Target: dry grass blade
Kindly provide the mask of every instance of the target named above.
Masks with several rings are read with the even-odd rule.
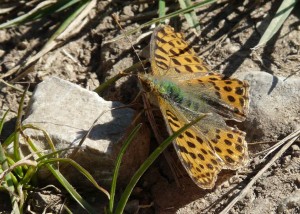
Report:
[[[33,9],[27,13],[24,14],[19,17],[12,20],[7,21],[6,23],[0,24],[0,29],[9,27],[16,26],[23,21],[40,10],[57,2],[56,0],[48,0],[40,3]],[[7,10],[0,9],[0,14]],[[8,10],[9,11],[17,7],[16,5]]]
[[[300,134],[300,129],[298,130],[297,130],[288,136],[284,139],[279,142],[281,144],[286,143],[274,156],[258,173],[254,176],[244,189],[240,192],[238,196],[231,201],[220,214],[224,214],[228,213],[231,208],[240,200],[245,196],[248,191],[253,185],[261,176],[279,157],[281,157],[284,152],[299,138]],[[291,140],[291,136],[293,136],[292,138]]]
[[[297,131],[291,134],[280,141],[271,147],[266,150],[262,152],[261,153],[269,152],[263,157],[263,159],[267,159],[265,158],[270,155],[270,154],[281,146],[287,141],[291,139],[300,134],[300,132],[299,134],[300,130],[299,129],[297,133]],[[260,154],[260,153],[256,153],[259,154]]]
[[[0,9],[0,14],[3,15],[7,14],[16,8],[18,6],[15,4],[6,4],[1,6],[3,7],[1,8]]]
[[[3,171],[0,175],[0,183],[3,182],[3,178],[9,173],[11,172],[16,168],[20,166],[32,166],[36,167],[37,166],[37,162],[35,161],[23,159],[19,161],[14,164],[7,169]]]

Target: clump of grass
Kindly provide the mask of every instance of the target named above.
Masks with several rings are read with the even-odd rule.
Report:
[[[63,150],[56,150],[51,139],[45,130],[30,124],[21,125],[21,110],[23,107],[23,103],[26,91],[24,91],[18,113],[15,131],[0,145],[0,170],[1,190],[8,193],[10,197],[12,206],[12,213],[23,213],[25,203],[28,195],[28,191],[33,187],[31,181],[41,167],[45,166],[61,184],[69,193],[77,203],[90,213],[96,213],[91,205],[88,204],[60,172],[57,166],[57,162],[64,162],[70,164],[85,176],[94,186],[105,194],[109,200],[110,195],[104,188],[100,187],[88,171],[87,171],[74,161],[68,158],[60,158],[59,155]],[[43,151],[39,150],[32,139],[23,132],[27,129],[35,129],[43,132],[45,138],[51,149],[51,152],[47,154]],[[27,144],[32,153],[24,158],[19,149],[20,147],[19,142],[21,136]],[[8,112],[8,110],[1,119],[0,128],[0,133],[1,133],[6,116]],[[13,152],[9,153],[8,149],[11,144]]]

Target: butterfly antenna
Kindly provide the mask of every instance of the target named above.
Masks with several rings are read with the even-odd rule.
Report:
[[[137,53],[137,51],[134,47],[133,43],[132,42],[127,35],[127,34],[124,30],[120,24],[119,19],[116,14],[113,14],[112,16],[115,21],[120,29],[123,35],[125,35],[126,38],[129,42],[137,57],[140,62],[142,67],[144,71],[145,73],[146,71],[146,70],[142,61]]]

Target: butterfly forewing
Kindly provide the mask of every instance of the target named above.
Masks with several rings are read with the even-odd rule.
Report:
[[[152,35],[150,47],[151,64],[153,75],[164,75],[172,73],[184,73],[203,72],[207,72],[207,69],[204,65],[202,59],[198,58],[196,54],[192,48],[187,42],[183,40],[182,34],[174,32],[173,28],[169,26],[156,28]]]

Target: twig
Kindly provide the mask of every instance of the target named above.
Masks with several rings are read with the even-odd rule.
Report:
[[[80,67],[83,67],[80,62],[67,51],[66,50],[62,48],[62,53],[69,58]]]
[[[2,83],[8,87],[10,87],[17,91],[22,92],[20,93],[24,93],[24,90],[13,85],[8,83],[5,81],[1,79],[0,78],[0,83]],[[28,92],[27,90],[27,93],[30,97],[32,94],[32,92]],[[0,87],[1,89],[1,85]]]
[[[271,153],[287,141],[300,134],[300,130],[297,131],[289,135],[274,145],[263,151],[259,152],[254,155],[257,155],[262,154],[268,152],[263,158],[264,159]]]

